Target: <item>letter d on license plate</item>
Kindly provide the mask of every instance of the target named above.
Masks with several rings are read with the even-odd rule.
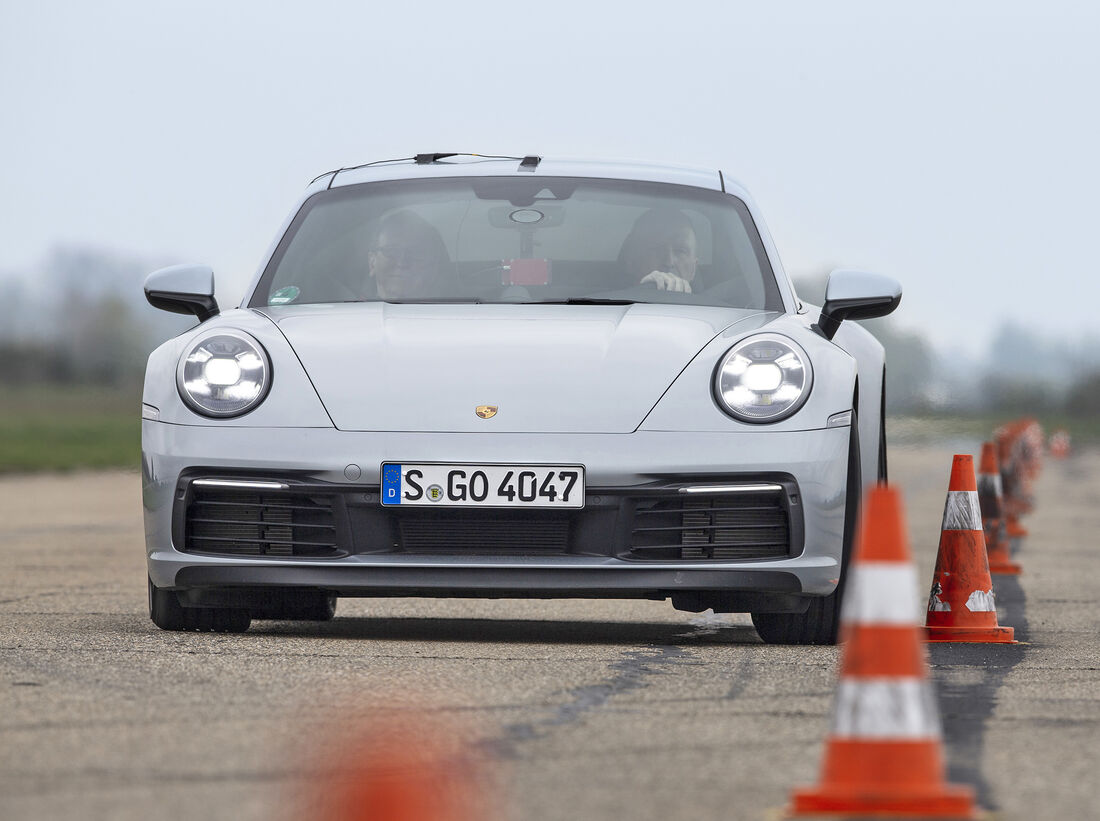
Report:
[[[584,467],[579,465],[444,464],[433,463],[385,463],[381,466],[382,488],[382,502],[384,506],[488,507],[509,508],[517,507],[566,508],[582,508],[584,504]]]

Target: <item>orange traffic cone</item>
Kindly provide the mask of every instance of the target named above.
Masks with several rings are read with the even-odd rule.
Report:
[[[1030,510],[1026,494],[1026,478],[1021,455],[1021,441],[1022,425],[1017,422],[1001,426],[994,431],[994,438],[997,444],[999,465],[1001,469],[1003,500],[1007,535],[1011,538],[1022,538],[1028,536],[1028,530],[1020,524],[1019,517]]]
[[[1029,532],[1027,528],[1020,524],[1019,517],[1017,513],[1012,512],[1012,506],[1006,516],[1006,535],[1012,538],[1024,538],[1028,536]]]
[[[1012,561],[1006,527],[1001,479],[997,461],[995,445],[991,442],[984,442],[982,448],[977,485],[979,503],[984,530],[990,574],[1019,574],[1022,569],[1020,565]]]
[[[415,715],[368,725],[349,725],[325,734],[330,748],[317,765],[320,774],[310,783],[295,816],[323,821],[491,821],[499,817],[477,756],[454,735],[453,727]]]
[[[953,462],[926,622],[927,640],[935,641],[1014,643],[1013,629],[998,626],[992,583],[983,532],[972,455],[955,455]]]
[[[1063,429],[1059,429],[1050,435],[1048,449],[1052,456],[1057,459],[1064,459],[1069,456],[1071,440],[1068,432]]]
[[[1025,472],[1029,482],[1041,474],[1044,437],[1042,428],[1036,419],[1023,420],[1022,430],[1020,434],[1022,457]]]
[[[917,580],[906,542],[899,492],[881,485],[868,493],[842,607],[843,641],[841,674],[820,785],[794,791],[791,815],[872,815],[879,817],[974,818],[973,789],[945,783],[940,723],[934,695],[927,677],[927,664],[918,624]]]

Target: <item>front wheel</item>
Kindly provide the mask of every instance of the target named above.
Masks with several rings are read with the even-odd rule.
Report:
[[[840,620],[840,610],[847,570],[858,517],[862,485],[858,428],[855,410],[853,408],[848,459],[843,547],[839,582],[834,592],[826,596],[812,599],[803,613],[751,613],[752,621],[762,640],[770,644],[806,645],[832,645],[837,643]]]
[[[752,619],[755,628],[763,641],[770,644],[805,645],[831,645],[836,643],[839,623],[839,612],[840,586],[829,596],[812,599],[807,609],[802,613],[751,613]]]
[[[230,608],[184,607],[180,604],[177,595],[172,591],[156,587],[150,579],[148,583],[149,597],[149,615],[154,624],[162,630],[239,633],[245,632],[250,626],[251,618],[247,610]]]

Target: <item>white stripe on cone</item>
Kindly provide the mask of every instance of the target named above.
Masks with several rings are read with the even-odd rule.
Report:
[[[989,591],[976,590],[971,593],[966,603],[967,609],[972,612],[995,612],[995,596],[994,592],[991,588]]]
[[[983,530],[979,500],[977,491],[949,491],[946,500],[942,527],[942,531],[969,530]]]
[[[934,696],[927,680],[911,678],[846,678],[839,682],[833,719],[832,735],[836,737],[853,738],[920,740],[940,739],[940,725]]]
[[[841,615],[842,622],[847,623],[894,625],[918,625],[921,603],[917,593],[918,583],[915,569],[910,562],[856,562],[850,567]]]
[[[979,474],[977,480],[979,491],[985,490],[988,494],[1003,498],[1003,485],[999,474]]]

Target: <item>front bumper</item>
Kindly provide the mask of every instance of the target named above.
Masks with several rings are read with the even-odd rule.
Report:
[[[337,430],[185,426],[143,421],[143,493],[149,573],[156,586],[193,592],[255,587],[318,587],[348,596],[622,597],[662,599],[671,596],[690,604],[694,595],[725,595],[727,609],[797,609],[801,598],[828,594],[836,587],[843,539],[849,427],[796,432],[577,434],[434,434],[342,432]],[[413,555],[362,547],[370,541],[348,534],[339,553],[327,557],[210,555],[183,549],[181,517],[191,479],[200,476],[288,477],[311,487],[327,487],[355,503],[358,513],[345,524],[360,534],[385,514],[377,503],[380,465],[386,461],[504,462],[521,464],[576,463],[585,465],[587,506],[572,525],[568,550],[550,555],[484,555],[451,551],[449,555]],[[628,498],[686,482],[742,481],[779,477],[797,516],[789,550],[781,557],[748,560],[640,558],[622,549]]]

